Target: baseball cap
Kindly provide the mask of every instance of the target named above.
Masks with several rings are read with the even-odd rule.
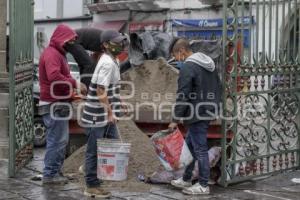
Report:
[[[116,31],[112,30],[106,30],[108,31],[103,31],[101,35],[101,40],[102,44],[104,42],[112,41],[111,42],[119,43],[125,40],[127,40],[127,37],[124,35]]]

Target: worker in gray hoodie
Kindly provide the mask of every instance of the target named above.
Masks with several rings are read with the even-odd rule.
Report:
[[[184,175],[180,178],[171,182],[172,185],[179,188],[183,188],[183,193],[191,195],[205,194],[209,194],[208,180],[210,175],[210,171],[208,155],[207,133],[210,122],[216,118],[219,106],[221,89],[220,80],[214,63],[212,59],[203,53],[193,53],[188,40],[180,38],[175,38],[170,46],[170,52],[178,62],[183,62],[183,66],[180,71],[179,76],[178,83],[177,98],[173,113],[173,120],[169,127],[170,130],[174,130],[181,121],[188,127],[186,142],[192,154],[194,159],[192,163],[186,167]],[[191,179],[196,160],[198,160],[199,172],[199,182],[193,185],[192,186]]]

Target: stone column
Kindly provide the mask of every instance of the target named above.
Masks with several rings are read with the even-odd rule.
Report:
[[[8,82],[8,77],[6,63],[6,40],[7,24],[6,26],[7,20],[7,0],[0,0],[0,177],[7,177],[8,173],[8,169],[9,147],[9,136],[8,125],[9,121],[8,112],[9,103]]]
[[[6,69],[6,35],[7,25],[6,27],[7,19],[7,0],[0,0],[0,73],[8,71]]]

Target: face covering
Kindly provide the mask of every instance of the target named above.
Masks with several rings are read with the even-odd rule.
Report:
[[[123,50],[123,46],[119,44],[115,44],[109,43],[108,49],[110,53],[114,56],[116,56],[120,54]]]
[[[177,63],[177,67],[178,69],[182,69],[184,65],[184,62],[182,61],[178,61]]]

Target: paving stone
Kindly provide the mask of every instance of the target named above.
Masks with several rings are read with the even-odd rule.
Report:
[[[68,184],[61,186],[57,186],[56,189],[58,189],[60,191],[68,191],[75,190],[79,190],[83,189],[77,184],[73,183],[68,183]]]
[[[0,199],[3,200],[15,198],[18,198],[18,195],[13,193],[1,190],[0,191]]]
[[[133,192],[124,192],[112,191],[112,193],[113,197],[120,198],[134,197],[139,196],[141,196],[145,193]]]
[[[186,199],[186,196],[182,194],[180,190],[164,189],[155,188],[150,191],[151,194],[161,195],[159,196],[165,197],[170,199],[179,200]]]
[[[158,195],[144,193],[144,194],[137,196],[124,197],[121,199],[128,200],[169,200],[169,198],[162,197]]]

